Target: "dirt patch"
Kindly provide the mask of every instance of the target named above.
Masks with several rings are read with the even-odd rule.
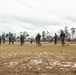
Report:
[[[64,53],[60,52],[62,53],[55,52],[51,53],[52,52],[15,52],[17,53],[13,52],[9,52],[11,53],[0,53],[0,59],[1,57],[0,62],[0,75],[71,75],[75,74],[74,72],[76,69],[76,61],[75,63],[76,58],[74,57],[70,57],[71,55],[71,53]]]

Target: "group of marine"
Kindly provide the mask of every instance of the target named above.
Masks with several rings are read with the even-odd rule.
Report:
[[[60,35],[62,46],[66,45],[65,44],[64,39],[65,41],[65,33],[62,31],[60,34]],[[36,39],[36,44],[39,46],[41,46],[40,39],[41,41],[41,36],[39,32],[36,36],[35,41]],[[25,40],[24,41],[24,36],[22,35],[20,35],[20,45],[23,45]],[[12,44],[10,43],[14,44],[14,37],[13,36],[9,36],[9,44]],[[0,46],[3,40],[3,44],[5,44],[5,40],[6,41],[4,37],[3,39],[0,35]],[[54,40],[54,44],[57,44],[57,34],[55,32]],[[30,42],[32,43],[32,39]]]

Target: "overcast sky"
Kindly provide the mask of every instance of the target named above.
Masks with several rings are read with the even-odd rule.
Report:
[[[26,31],[31,35],[33,35],[39,32],[40,33],[42,33],[42,31],[47,31],[47,29],[50,33],[50,34],[54,35],[53,34],[58,32],[60,29],[64,29],[65,26],[68,26],[69,29],[73,27],[76,27],[76,0],[0,0],[0,34],[2,34],[4,32],[8,33],[9,32],[17,33],[18,35],[21,31],[24,32],[22,31]]]

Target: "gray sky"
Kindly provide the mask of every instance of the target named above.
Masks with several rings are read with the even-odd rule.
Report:
[[[4,32],[11,32],[19,34],[22,30],[23,33],[23,31],[27,31],[30,35],[33,35],[39,32],[40,33],[42,33],[42,31],[46,31],[48,30],[52,36],[55,32],[57,33],[60,29],[64,29],[65,26],[68,26],[69,29],[73,27],[76,27],[76,0],[0,0],[0,34],[2,34]]]

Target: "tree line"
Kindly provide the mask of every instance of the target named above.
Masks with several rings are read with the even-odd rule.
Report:
[[[24,37],[24,41],[29,41],[27,40],[31,41],[35,41],[35,37],[30,38],[27,36],[31,36],[27,33],[29,32],[24,31],[19,33],[21,34],[17,36],[16,33],[12,33],[12,32],[7,33],[3,32],[3,33],[0,37],[3,43],[5,43],[5,41],[9,41],[9,45],[11,40],[12,44],[16,41],[20,41],[20,36],[23,35]],[[74,36],[76,32],[76,28],[74,27],[72,27],[69,31],[68,26],[65,26],[63,32],[64,30],[65,36],[67,41],[70,41],[72,39],[70,38],[75,39]],[[46,31],[42,31],[41,37],[42,37],[41,41],[45,42],[46,41],[52,42],[54,37],[55,36],[52,36],[48,30]],[[58,35],[57,34],[58,40],[60,40],[60,36]],[[62,29],[61,29],[57,32],[60,33],[61,33]]]
[[[63,30],[64,31],[66,40],[68,41],[76,39],[76,38],[74,38],[76,32],[76,28],[74,27],[73,27],[69,30],[67,25],[66,27],[65,25],[64,30],[61,29],[57,32],[60,34]],[[42,31],[42,39],[43,41],[50,40],[48,41],[53,41],[53,37],[55,36],[51,36],[50,32],[48,31]],[[60,39],[60,35],[57,35],[58,39]]]

